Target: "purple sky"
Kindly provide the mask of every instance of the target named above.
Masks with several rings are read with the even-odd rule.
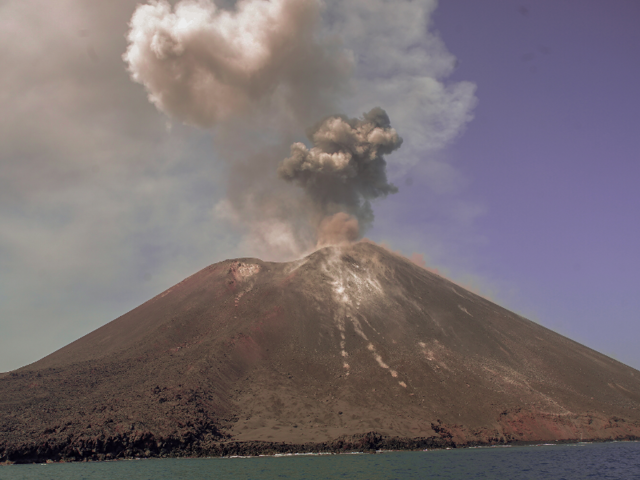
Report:
[[[367,17],[367,8],[388,4],[377,0],[327,0],[346,45],[359,55],[352,95],[337,100],[346,115],[355,116],[377,105],[386,109],[406,144],[388,158],[390,178],[401,191],[374,203],[375,226],[365,235],[407,255],[421,253],[429,266],[528,318],[636,368],[640,368],[640,221],[640,97],[637,93],[640,64],[640,3],[634,0],[539,0],[527,3],[510,0],[443,0],[432,14],[432,0],[395,3],[427,11],[434,36],[425,34],[424,55],[411,49],[415,31],[402,26],[403,17],[368,16],[377,43],[362,35],[354,16]],[[184,125],[154,108],[141,85],[132,82],[121,57],[128,45],[124,35],[138,0],[93,3],[71,0],[60,5],[42,0],[10,0],[0,4],[0,63],[11,67],[0,70],[0,292],[0,373],[31,363],[113,319],[211,263],[239,256],[261,256],[235,227],[214,214],[226,197],[230,166],[221,159],[209,131]],[[456,114],[452,95],[430,92],[446,112],[441,116],[414,108],[414,98],[401,89],[431,75],[447,87],[460,87],[466,102]],[[448,75],[449,51],[459,61],[456,69]],[[277,139],[277,121],[263,136]],[[475,117],[466,124],[466,112]]]
[[[640,3],[633,1],[540,1],[532,2],[443,0],[432,20],[449,50],[458,58],[459,67],[449,80],[470,80],[476,83],[478,102],[473,120],[445,154],[467,180],[462,197],[483,208],[464,233],[469,239],[462,248],[460,238],[452,239],[445,262],[454,278],[469,270],[481,278],[479,291],[491,292],[494,300],[556,331],[639,369],[640,363],[640,97],[637,86],[640,73]],[[425,193],[413,190],[397,202],[415,207],[397,223],[413,223]],[[438,215],[424,215],[446,231],[452,224],[432,219]]]

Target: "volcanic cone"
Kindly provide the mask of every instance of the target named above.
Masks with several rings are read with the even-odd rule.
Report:
[[[640,372],[511,312],[376,245],[362,242],[353,245],[323,248],[296,262],[271,263],[249,258],[225,261],[209,266],[128,313],[33,364],[0,377],[0,461],[78,460],[146,456],[209,455],[384,448],[419,448],[497,443],[623,439],[640,437]]]

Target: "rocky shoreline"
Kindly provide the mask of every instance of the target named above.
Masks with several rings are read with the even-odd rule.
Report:
[[[196,439],[175,438],[157,439],[151,434],[145,434],[132,437],[120,435],[103,439],[70,439],[58,443],[46,441],[42,444],[28,443],[17,445],[0,445],[0,465],[39,463],[125,460],[148,458],[195,458],[240,456],[247,457],[265,455],[292,454],[336,454],[356,452],[373,453],[384,451],[412,451],[490,446],[522,446],[546,443],[542,441],[534,442],[510,441],[503,438],[485,442],[456,443],[450,436],[437,436],[412,438],[387,436],[374,432],[369,432],[364,434],[345,436],[327,442],[295,444],[258,441],[247,442],[225,441],[203,441]],[[640,437],[631,435],[619,438],[597,439],[584,439],[583,442],[629,441],[640,441]],[[555,443],[576,443],[575,439],[548,441]]]
[[[212,457],[313,453],[343,453],[355,451],[374,452],[378,450],[418,450],[456,447],[456,443],[449,438],[438,436],[419,438],[405,438],[385,436],[375,432],[359,435],[345,436],[326,442],[297,444],[257,441],[246,442],[201,440],[196,438],[168,438],[156,439],[151,433],[133,436],[119,435],[102,439],[78,438],[55,442],[46,441],[40,445],[32,442],[15,445],[0,445],[0,463],[30,463],[86,461],[96,461],[143,458]]]

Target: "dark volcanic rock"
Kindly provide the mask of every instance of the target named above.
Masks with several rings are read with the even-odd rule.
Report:
[[[299,261],[279,264],[250,259],[220,262],[199,272],[123,316],[32,365],[0,376],[0,462],[100,459],[153,456],[216,455],[356,450],[432,448],[489,443],[640,438],[640,376],[639,372],[508,311],[377,246],[361,243],[347,247],[326,247]]]

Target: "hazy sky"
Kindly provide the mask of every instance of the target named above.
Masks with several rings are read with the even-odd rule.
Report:
[[[165,84],[162,70],[133,82],[123,57],[136,0],[110,2],[11,0],[0,2],[0,218],[0,372],[31,363],[113,319],[211,263],[238,256],[284,257],[265,234],[260,212],[246,200],[256,188],[277,198],[277,174],[260,186],[256,183],[291,142],[301,140],[318,115],[334,113],[356,117],[376,106],[384,107],[405,144],[387,157],[389,178],[400,192],[372,202],[376,220],[366,236],[407,254],[422,254],[428,265],[512,310],[636,368],[640,368],[640,253],[640,188],[640,97],[636,92],[640,69],[640,5],[635,1],[555,0],[530,2],[450,0],[394,3],[390,10],[382,0],[343,0],[300,16],[316,34],[305,49],[281,60],[315,73],[307,79],[296,66],[281,75],[281,64],[267,64],[263,82],[233,92],[242,114],[228,121],[215,105],[207,111],[192,93]],[[199,30],[193,38],[206,47],[209,38]],[[278,0],[282,5],[297,5],[296,0]]]

